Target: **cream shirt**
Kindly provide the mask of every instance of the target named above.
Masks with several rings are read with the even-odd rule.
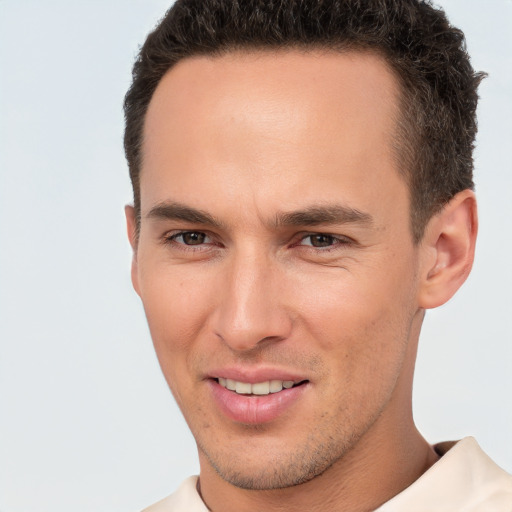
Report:
[[[512,477],[493,462],[481,449],[473,437],[468,437],[456,443],[441,443],[434,448],[442,457],[414,483],[389,501],[379,507],[375,512],[512,512]],[[197,476],[186,479],[176,491],[168,497],[144,510],[143,512],[209,512],[196,490]]]

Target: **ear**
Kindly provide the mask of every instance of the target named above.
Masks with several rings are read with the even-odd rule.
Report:
[[[421,245],[422,256],[420,262],[420,270],[421,280],[418,301],[420,307],[426,309],[438,307],[448,301],[465,281],[471,270],[474,258],[476,240],[478,225],[476,201],[474,193],[470,190],[464,190],[459,193],[436,215],[428,223]]]
[[[127,205],[125,207],[125,213],[128,238],[133,252],[131,270],[131,278],[133,286],[138,295],[140,296],[139,282],[138,279],[138,263],[137,259],[138,239],[138,234],[136,216],[135,210],[133,206]]]

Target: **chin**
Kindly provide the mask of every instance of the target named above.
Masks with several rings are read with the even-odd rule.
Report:
[[[223,480],[238,488],[249,490],[273,490],[287,488],[303,484],[323,474],[349,451],[355,443],[349,441],[344,443],[337,440],[312,438],[308,442],[300,444],[300,448],[295,448],[287,452],[269,446],[263,451],[266,455],[262,457],[262,451],[258,450],[252,455],[248,449],[241,454],[232,452],[228,453],[210,452],[200,448],[211,466]]]

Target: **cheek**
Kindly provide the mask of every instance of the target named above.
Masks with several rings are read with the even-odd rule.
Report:
[[[402,359],[409,336],[410,325],[415,311],[413,282],[404,280],[403,276],[408,274],[401,272],[400,277],[383,268],[357,274],[344,270],[317,275],[315,279],[303,280],[296,295],[301,320],[321,348],[328,354],[336,354],[335,359],[340,362],[349,373],[355,375],[372,375],[377,376],[396,369],[396,365]]]
[[[202,283],[191,280],[175,269],[171,270],[164,268],[150,272],[141,272],[141,295],[154,347],[162,372],[173,395],[181,410],[187,401],[185,395],[193,390],[195,385],[192,359],[195,343],[200,338],[200,334],[205,325],[208,314],[208,306],[211,302]]]
[[[391,314],[393,307],[392,302],[396,301],[396,297],[392,300],[388,297],[388,293],[383,290],[387,286],[378,285],[376,279],[363,279],[358,276],[353,276],[349,272],[341,270],[327,275],[301,279],[300,285],[294,284],[296,309],[311,328],[321,331],[335,331],[349,335],[374,328],[389,314]]]
[[[178,267],[152,266],[148,266],[151,270],[147,272],[143,266],[140,273],[141,295],[151,334],[159,360],[166,353],[176,355],[189,349],[191,344],[203,327],[212,303],[210,291],[201,278],[193,273],[186,273]]]

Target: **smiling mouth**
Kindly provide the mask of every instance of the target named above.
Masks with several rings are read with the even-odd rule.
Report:
[[[273,380],[256,383],[248,383],[220,377],[213,380],[215,380],[220,385],[225,388],[238,394],[245,395],[262,396],[280,392],[284,389],[290,389],[307,383],[307,380],[298,381],[298,382],[293,381]]]

